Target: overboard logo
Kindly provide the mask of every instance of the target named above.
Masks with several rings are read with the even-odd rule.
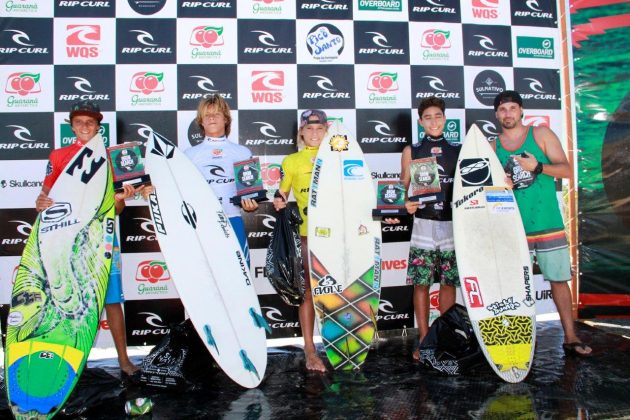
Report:
[[[364,179],[364,162],[361,160],[343,160],[343,173],[344,179],[351,180],[359,180]]]
[[[341,285],[337,284],[337,282],[331,275],[327,275],[319,279],[318,286],[313,289],[313,295],[316,296],[327,294],[341,293],[343,290]]]
[[[489,164],[489,159],[481,158],[473,158],[471,159],[462,159],[460,166],[460,174],[462,178],[462,183],[464,187],[469,186],[493,186]]]
[[[328,24],[322,24],[313,27],[307,35],[306,42],[307,49],[314,59],[320,62],[330,62],[338,59],[344,48],[344,37],[340,30],[335,26]]]

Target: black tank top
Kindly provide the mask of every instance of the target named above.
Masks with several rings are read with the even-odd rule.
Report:
[[[418,218],[445,221],[452,221],[452,211],[451,206],[453,190],[453,184],[457,161],[461,146],[448,143],[443,137],[437,138],[433,138],[429,136],[425,136],[420,143],[411,146],[411,160],[435,156],[439,168],[440,184],[445,200],[428,204],[423,208],[417,210],[415,215]]]

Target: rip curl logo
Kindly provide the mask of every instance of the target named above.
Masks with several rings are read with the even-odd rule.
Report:
[[[495,316],[507,311],[514,310],[518,309],[521,305],[517,302],[515,302],[513,297],[510,297],[503,299],[499,302],[495,302],[487,306],[486,308],[488,311],[492,311]]]
[[[326,275],[319,280],[318,286],[313,289],[313,295],[316,296],[327,294],[341,293],[343,290],[342,286],[338,284],[336,280],[330,275]]]

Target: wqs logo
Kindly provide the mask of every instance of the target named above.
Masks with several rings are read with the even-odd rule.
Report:
[[[359,180],[364,179],[364,164],[363,160],[343,160],[343,173],[344,179],[351,180]]]

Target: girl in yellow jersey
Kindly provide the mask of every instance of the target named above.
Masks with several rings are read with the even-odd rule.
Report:
[[[307,244],[307,219],[306,210],[308,206],[308,201],[312,170],[319,146],[327,132],[327,116],[323,110],[306,110],[301,114],[298,135],[298,142],[302,142],[304,147],[299,151],[287,156],[282,163],[283,178],[280,184],[279,191],[282,197],[274,198],[274,206],[276,210],[286,207],[286,200],[290,192],[293,192],[303,222],[299,228],[302,244],[301,250],[305,276],[309,275]],[[326,367],[317,353],[313,340],[314,323],[315,315],[310,286],[308,278],[305,282],[305,292],[304,301],[299,307],[299,317],[302,334],[304,338],[304,349],[307,369],[322,372],[326,372]]]

